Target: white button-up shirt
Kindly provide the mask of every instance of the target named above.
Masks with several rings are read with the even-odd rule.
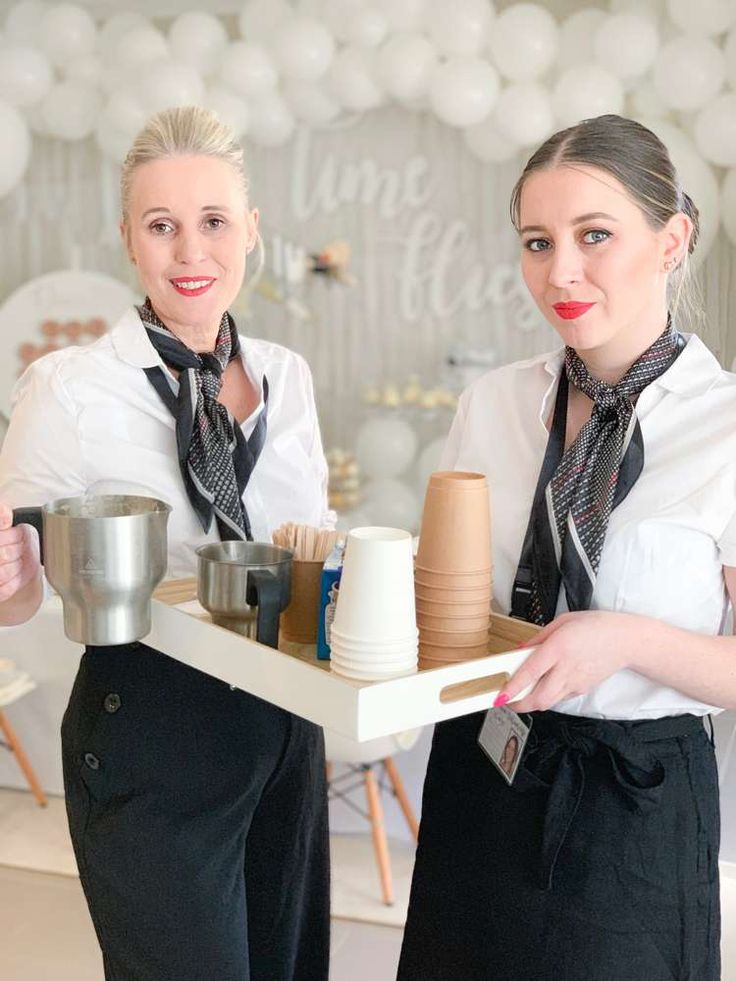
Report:
[[[736,375],[724,371],[697,336],[690,336],[686,347],[671,367],[640,394],[636,406],[645,448],[644,470],[625,500],[612,511],[590,608],[646,615],[698,633],[713,635],[723,632],[729,606],[722,566],[736,566]],[[509,613],[512,588],[548,437],[546,422],[552,409],[565,353],[561,350],[488,372],[463,393],[445,449],[442,468],[482,472],[488,475],[491,500],[494,604],[501,612]],[[687,712],[704,714],[715,709],[627,669],[616,673],[586,695],[559,703],[555,710],[572,714],[606,718],[652,718]]]
[[[150,342],[135,307],[129,309],[105,337],[88,347],[70,347],[48,355],[31,365],[15,386],[10,426],[0,453],[0,499],[12,506],[39,505],[55,499],[89,493],[138,493],[159,498],[172,506],[168,529],[170,577],[196,576],[196,547],[218,539],[215,521],[206,535],[186,495],[177,458],[175,420],[141,369],[164,364]],[[261,403],[241,427],[248,437],[263,406],[261,378],[268,377],[267,439],[243,496],[255,540],[270,541],[272,530],[287,521],[321,527],[334,525],[334,513],[327,509],[327,468],[322,447],[309,368],[302,357],[278,344],[241,336],[241,358],[250,378],[261,393]]]

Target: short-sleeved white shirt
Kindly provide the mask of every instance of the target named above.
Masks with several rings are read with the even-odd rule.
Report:
[[[168,529],[170,577],[196,575],[196,548],[209,541],[219,541],[215,521],[205,534],[186,495],[178,463],[174,418],[141,369],[163,364],[150,342],[136,309],[131,307],[105,337],[87,347],[70,347],[48,355],[31,365],[15,386],[10,426],[0,453],[0,500],[14,506],[43,504],[51,500],[87,493],[141,493],[159,498],[172,506]],[[261,393],[261,403],[241,427],[248,437],[263,406],[261,382],[264,374],[268,380],[267,439],[243,496],[255,540],[270,541],[272,531],[286,521],[324,527],[334,524],[334,513],[327,509],[327,468],[323,453],[309,368],[302,357],[278,344],[241,336],[241,354],[246,372]]]
[[[642,473],[627,497],[611,514],[591,608],[646,615],[701,634],[714,635],[723,632],[729,606],[722,566],[736,566],[736,375],[724,370],[697,336],[691,335],[679,359],[638,397],[636,408],[644,441],[645,461]],[[491,501],[494,604],[501,612],[509,613],[512,588],[548,435],[545,423],[551,412],[565,352],[560,350],[486,373],[464,392],[444,452],[442,468],[482,472],[488,475]],[[559,703],[555,709],[571,714],[605,718],[652,718],[687,712],[704,714],[715,709],[627,669],[612,676],[586,695]]]

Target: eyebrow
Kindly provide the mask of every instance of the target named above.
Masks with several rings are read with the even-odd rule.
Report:
[[[593,212],[581,215],[574,219],[571,224],[576,225],[584,223],[592,220],[601,219],[614,222],[619,221],[615,217],[603,212]],[[519,234],[522,234],[534,231],[536,232],[545,231],[544,226],[536,225],[528,225],[520,229]]]
[[[143,219],[152,214],[156,213],[171,214],[170,208],[162,207],[155,207],[146,210],[142,216]],[[226,206],[222,205],[204,205],[201,210],[202,212],[211,211],[221,211],[229,213],[230,209]]]

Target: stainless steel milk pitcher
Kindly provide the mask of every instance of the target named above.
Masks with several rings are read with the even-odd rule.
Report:
[[[151,630],[150,600],[154,589],[165,575],[167,566],[167,524],[171,506],[155,498],[124,495],[75,496],[57,500],[40,507],[20,508],[13,510],[13,525],[28,523],[38,530],[41,547],[41,558],[48,581],[62,598],[65,634],[73,641],[94,646],[118,645],[140,640]]]
[[[219,543],[211,543],[197,548],[198,564],[198,597],[201,604],[211,615],[213,622],[269,646],[278,647],[279,615],[288,606],[291,593],[291,573],[293,553],[287,549],[267,543],[243,541],[227,541]]]

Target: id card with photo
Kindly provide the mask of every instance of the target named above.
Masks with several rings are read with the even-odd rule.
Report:
[[[519,715],[506,707],[490,708],[487,713],[478,737],[478,743],[509,785],[512,784],[522,757],[531,727],[523,722]]]

